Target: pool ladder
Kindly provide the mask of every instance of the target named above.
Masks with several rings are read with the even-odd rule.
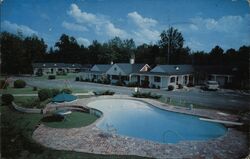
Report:
[[[166,137],[167,135],[171,134],[171,133],[176,135],[177,136],[181,139],[184,139],[184,137],[175,131],[171,130],[167,130],[165,131],[164,131],[162,135],[163,141],[165,144],[167,142]]]

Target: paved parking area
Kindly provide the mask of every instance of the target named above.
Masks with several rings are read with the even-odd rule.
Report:
[[[164,97],[169,97],[175,100],[183,100],[190,103],[193,103],[213,108],[233,110],[250,110],[250,94],[244,94],[239,92],[227,90],[211,91],[204,91],[198,88],[192,88],[188,90],[184,90],[170,91],[155,89],[144,89],[144,88],[140,91],[147,92],[156,93],[161,95]],[[77,82],[73,80],[75,79],[70,79],[68,83],[70,83],[70,87],[74,88],[83,89],[91,91],[109,90],[113,91],[117,94],[130,95],[134,92],[134,88],[116,86],[85,82]],[[51,88],[55,87],[60,88],[65,88],[65,80],[57,79],[59,80],[41,80],[35,79],[31,77],[22,77],[29,85],[44,88]]]

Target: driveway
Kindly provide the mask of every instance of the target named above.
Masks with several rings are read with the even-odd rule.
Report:
[[[142,88],[141,91],[146,92],[156,93],[161,95],[164,97],[169,97],[175,100],[183,100],[189,103],[193,103],[201,105],[208,107],[220,109],[237,110],[250,110],[250,100],[249,95],[235,92],[236,91],[222,91],[224,90],[216,91],[203,91],[196,88],[192,88],[186,91],[182,90],[182,91],[176,90],[178,91],[170,91],[155,89],[150,89]],[[90,91],[94,91],[109,90],[116,92],[116,94],[132,95],[134,88],[125,87],[101,84],[85,82],[77,82],[73,80],[75,79],[70,79],[67,85],[72,88],[82,89]],[[22,79],[26,81],[28,85],[35,86],[43,88],[65,88],[66,84],[65,80],[60,79],[54,80],[41,80],[35,79],[31,77],[22,77]]]

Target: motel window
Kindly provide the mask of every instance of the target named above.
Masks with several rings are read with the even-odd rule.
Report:
[[[114,80],[118,80],[119,78],[120,77],[116,75],[112,75],[112,79]]]
[[[157,76],[154,77],[154,82],[161,82],[161,78]]]
[[[174,83],[175,81],[175,77],[171,77],[170,80],[171,83]]]
[[[114,70],[115,71],[118,69],[115,67]]]

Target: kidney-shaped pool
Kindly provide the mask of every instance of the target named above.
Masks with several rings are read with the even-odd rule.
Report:
[[[222,124],[208,122],[206,121],[202,121],[196,116],[189,115],[167,111],[150,105],[146,103],[134,100],[120,99],[102,99],[91,102],[87,105],[90,107],[95,108],[103,112],[103,118],[97,123],[97,127],[105,131],[112,133],[116,133],[122,135],[150,140],[162,143],[176,143],[181,141],[194,140],[206,140],[216,138],[224,135],[227,130]]]

